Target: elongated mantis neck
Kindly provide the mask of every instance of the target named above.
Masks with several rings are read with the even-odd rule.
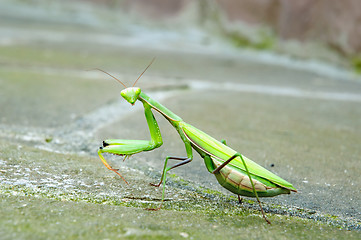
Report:
[[[145,93],[141,92],[138,99],[144,104],[145,103],[149,104],[151,107],[160,113],[168,120],[171,122],[178,121],[176,122],[183,121],[180,117],[172,112],[160,103],[157,101],[151,98],[147,95]]]

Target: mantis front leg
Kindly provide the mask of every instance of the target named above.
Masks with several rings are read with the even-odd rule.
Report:
[[[143,151],[148,151],[152,150],[161,146],[163,142],[162,139],[158,124],[151,110],[150,105],[145,102],[143,102],[144,109],[146,118],[150,132],[151,137],[151,141],[143,140],[130,140],[114,139],[110,139],[103,141],[103,146],[98,150],[98,154],[100,158],[103,163],[109,170],[113,171],[117,174],[128,184],[126,180],[119,174],[118,170],[111,167],[107,162],[101,153],[109,153],[124,156],[126,157]]]

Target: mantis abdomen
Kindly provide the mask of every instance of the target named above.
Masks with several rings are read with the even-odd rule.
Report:
[[[219,172],[215,173],[215,176],[220,185],[221,185],[228,190],[238,195],[246,196],[251,197],[255,197],[250,179],[247,175],[247,173],[240,169],[233,169],[233,167],[227,165],[227,166],[223,167]],[[263,179],[252,174],[252,181],[255,189],[259,197],[272,197],[281,194],[289,194],[290,190],[280,187],[265,179]],[[220,166],[221,162],[213,158],[212,159],[214,164],[216,168]]]

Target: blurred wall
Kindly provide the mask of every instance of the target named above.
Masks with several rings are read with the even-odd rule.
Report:
[[[211,22],[219,28],[225,33],[233,32],[237,31],[252,40],[252,36],[247,36],[247,32],[253,32],[248,30],[244,31],[246,25],[251,28],[263,27],[267,27],[277,39],[290,40],[296,40],[302,42],[318,42],[346,56],[356,56],[361,53],[361,0],[299,0],[295,1],[285,0],[100,0],[87,0],[99,3],[99,2],[120,7],[125,10],[138,15],[144,18],[155,20],[166,20],[177,18],[183,18],[184,21],[188,17],[194,18],[198,23],[209,26]],[[194,15],[189,15],[190,11]]]

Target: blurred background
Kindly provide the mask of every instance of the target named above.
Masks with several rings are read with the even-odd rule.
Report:
[[[135,79],[134,75],[155,56],[158,62],[148,74],[182,79],[188,78],[221,82],[231,81],[277,85],[285,82],[301,83],[296,79],[302,79],[304,87],[313,89],[320,85],[320,79],[312,80],[292,74],[287,75],[287,70],[303,70],[335,79],[360,79],[358,74],[361,70],[361,53],[360,2],[356,0],[335,1],[319,0],[303,0],[295,2],[276,0],[224,0],[179,0],[175,1],[150,0],[54,1],[32,0],[27,1],[15,0],[3,0],[0,4],[0,57],[3,80],[20,78],[19,85],[3,86],[3,94],[17,89],[19,96],[2,96],[3,113],[0,121],[4,123],[12,123],[17,120],[23,123],[38,119],[44,124],[59,125],[58,119],[64,118],[73,119],[83,110],[85,102],[89,102],[91,94],[80,96],[68,82],[74,83],[74,77],[99,79],[105,76],[88,70],[98,68],[122,75],[126,78]],[[75,104],[72,111],[60,104],[63,96],[60,91],[47,96],[45,89],[58,87],[68,95],[79,96],[71,102],[83,100],[84,104]],[[58,110],[71,111],[61,116],[55,116],[45,102],[50,97],[59,102]],[[32,74],[47,73],[56,73],[51,82],[38,77],[30,74],[29,70]],[[38,111],[28,108],[20,110],[19,106],[26,103],[39,106]],[[269,72],[269,66],[284,66],[284,69]],[[30,85],[25,94],[19,91],[25,87],[23,80]],[[17,117],[18,112],[28,116],[21,119]],[[59,77],[59,73],[67,75],[66,79]],[[29,100],[31,93],[38,98]],[[112,93],[101,96],[106,99]],[[47,117],[41,113],[48,110]],[[33,81],[32,85],[26,79]]]
[[[39,0],[19,1],[2,0],[0,12],[1,22],[1,47],[28,44],[40,45],[44,43],[51,44],[66,44],[75,46],[93,44],[177,51],[183,52],[242,53],[244,49],[258,50],[264,52],[270,52],[297,59],[315,59],[356,71],[360,71],[361,33],[360,23],[361,19],[360,2],[356,0],[335,1],[317,0],[303,0],[295,2],[279,0],[212,0],[208,1],[196,0],[163,1],[159,0],[119,0],[45,1]]]

